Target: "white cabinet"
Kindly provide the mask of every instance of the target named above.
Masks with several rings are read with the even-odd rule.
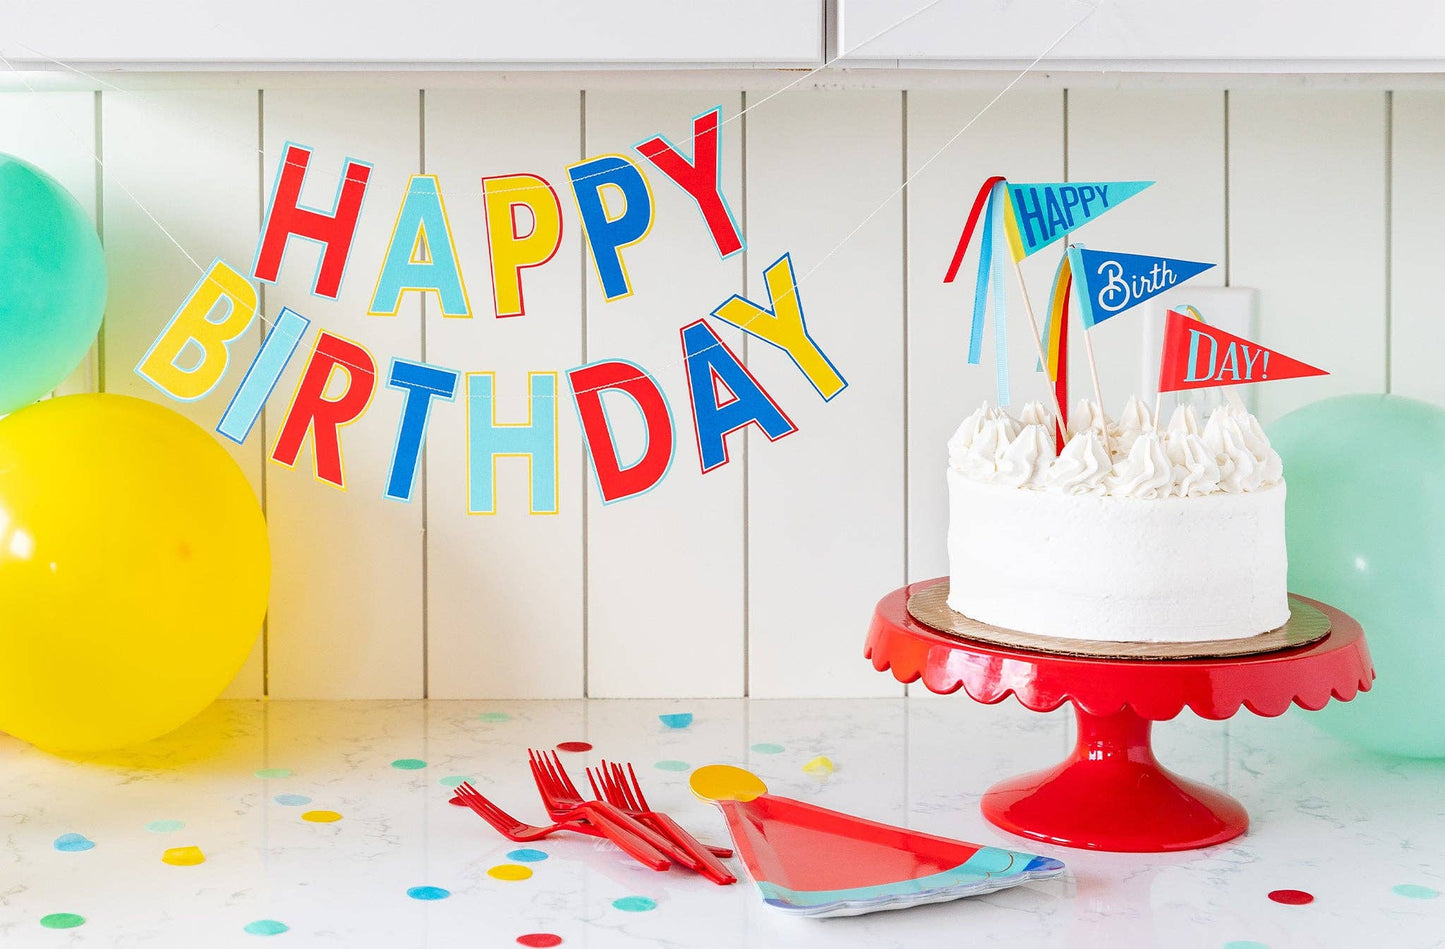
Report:
[[[1445,5],[1435,0],[1397,0],[1387,3],[1366,3],[1361,0],[978,0],[907,0],[837,0],[837,48],[849,62],[906,65],[930,62],[976,68],[1021,69],[1057,42],[1039,68],[1061,69],[1220,72],[1435,72],[1445,65]]]
[[[520,3],[497,0],[250,0],[244,4],[217,0],[146,0],[145,5],[104,0],[73,0],[69,3],[0,3],[0,55],[18,65],[54,66],[50,59],[71,64],[133,68],[343,68],[348,66],[469,67],[745,64],[818,65],[823,51],[822,0],[532,0]]]

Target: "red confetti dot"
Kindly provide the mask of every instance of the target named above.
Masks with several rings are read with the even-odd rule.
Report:
[[[456,796],[449,799],[448,803],[454,806],[463,807],[468,807],[467,803],[458,796]]]
[[[583,741],[566,741],[556,745],[556,749],[560,751],[578,753],[590,751],[594,748],[591,743]]]
[[[520,945],[528,947],[537,947],[537,949],[544,949],[560,945],[563,941],[560,936],[548,933],[533,933],[520,936],[515,941]]]
[[[1314,896],[1306,891],[1291,889],[1272,890],[1268,895],[1269,899],[1278,903],[1289,905],[1305,905],[1313,902]]]

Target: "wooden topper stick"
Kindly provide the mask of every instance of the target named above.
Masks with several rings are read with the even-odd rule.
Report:
[[[1043,348],[1039,325],[1034,313],[1023,277],[1019,260],[1015,259],[1010,250],[1009,255],[1013,263],[1013,269],[1031,330],[1031,337],[1035,346],[1036,354],[1042,365],[1047,366],[1048,361]],[[1063,431],[1063,413],[1053,386],[1048,386],[1050,401],[1054,410],[1055,424],[1067,439],[1067,432]],[[1066,354],[1062,354],[1060,358],[1066,358]]]

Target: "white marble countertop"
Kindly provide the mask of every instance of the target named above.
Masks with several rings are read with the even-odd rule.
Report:
[[[1216,848],[1167,856],[1087,853],[1030,842],[996,831],[979,815],[978,797],[992,780],[1061,760],[1070,740],[1070,716],[1030,714],[1011,701],[989,708],[960,697],[917,696],[906,700],[758,700],[507,702],[221,702],[185,730],[137,751],[82,762],[56,758],[1,736],[0,945],[7,947],[325,946],[345,949],[510,946],[524,933],[552,933],[569,947],[888,947],[953,945],[1254,949],[1445,946],[1445,884],[1445,763],[1392,760],[1355,750],[1315,730],[1302,712],[1267,721],[1244,713],[1227,724],[1185,717],[1155,726],[1157,752],[1167,767],[1225,788],[1247,805],[1254,823],[1248,835]],[[725,841],[722,818],[686,790],[687,768],[718,761],[743,765],[763,776],[774,792],[929,832],[1059,857],[1069,866],[1064,878],[955,902],[849,919],[791,920],[767,908],[747,881],[723,889],[685,871],[649,872],[603,842],[563,835],[527,846],[504,841],[470,812],[447,804],[447,784],[462,776],[524,820],[543,820],[526,768],[525,748],[588,741],[596,750],[564,756],[575,774],[601,756],[635,763],[651,802],[708,840]],[[524,881],[499,880],[488,873],[522,845],[548,854]],[[198,846],[205,862],[184,867],[163,863],[165,850]],[[1309,906],[1281,905],[1266,895],[1284,887],[1314,894]],[[801,765],[820,754],[837,764],[828,777],[810,776]],[[653,900],[655,909],[625,912],[613,903],[630,895]],[[659,714],[693,712],[690,727],[667,729]],[[450,895],[428,902],[407,895],[414,887],[437,887]],[[272,937],[245,931],[265,919],[288,927]],[[335,811],[341,819],[326,824],[302,819],[310,811]]]

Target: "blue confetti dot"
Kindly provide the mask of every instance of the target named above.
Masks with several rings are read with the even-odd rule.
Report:
[[[243,928],[246,933],[259,936],[269,936],[281,934],[289,931],[289,926],[277,920],[263,919],[251,922]]]
[[[766,754],[770,755],[783,753],[785,749],[782,745],[774,743],[768,743],[758,743],[751,746],[752,751],[759,754]]]
[[[1265,943],[1252,940],[1236,940],[1228,942],[1223,945],[1222,949],[1270,949]]]
[[[277,795],[273,800],[278,804],[285,806],[303,806],[312,802],[312,798],[300,794],[287,793]]]
[[[1413,899],[1433,899],[1440,896],[1440,892],[1433,888],[1416,884],[1399,884],[1392,887],[1392,892],[1400,896]]]
[[[431,901],[445,899],[451,895],[449,890],[434,886],[417,886],[409,888],[406,892],[408,896],[416,900]]]
[[[517,862],[525,863],[538,862],[548,859],[549,855],[546,852],[529,848],[522,848],[511,851],[506,854],[507,859]]]
[[[156,820],[144,825],[148,831],[158,833],[166,833],[178,831],[185,827],[184,822],[179,820]]]
[[[690,770],[690,765],[686,762],[678,760],[667,759],[658,761],[653,764],[656,769],[673,772],[680,772]]]
[[[56,838],[53,845],[57,851],[68,852],[78,852],[87,851],[94,848],[95,843],[79,833],[67,833]]]
[[[614,908],[627,912],[645,912],[655,909],[657,905],[656,901],[647,897],[635,896],[628,896],[614,900],[612,904]]]
[[[686,728],[693,723],[693,713],[688,713],[683,713],[663,714],[658,716],[662,724],[669,728],[678,729]]]
[[[419,759],[406,758],[394,760],[391,764],[393,768],[401,770],[419,770],[426,767],[426,762]]]

